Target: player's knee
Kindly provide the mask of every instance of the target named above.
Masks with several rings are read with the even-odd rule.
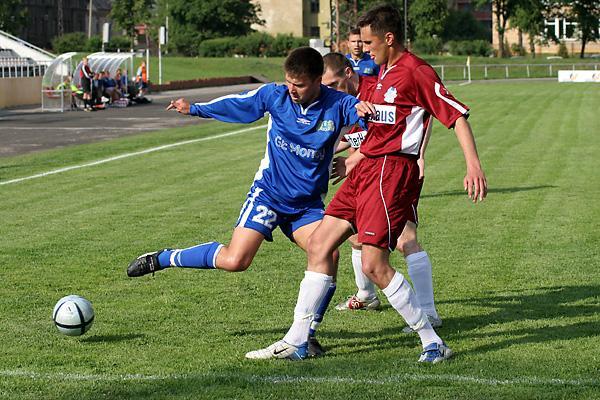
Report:
[[[401,252],[405,257],[411,254],[416,253],[422,251],[422,249],[416,238],[404,238],[401,236],[398,241],[397,246],[397,250]]]
[[[242,272],[248,269],[252,262],[252,258],[242,254],[230,255],[226,260],[224,266],[228,270],[232,272]]]
[[[325,257],[328,251],[328,248],[324,241],[316,235],[312,235],[308,240],[307,249],[308,256],[311,258],[321,258]]]

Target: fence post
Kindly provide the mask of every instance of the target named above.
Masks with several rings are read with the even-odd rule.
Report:
[[[572,70],[575,71],[575,64],[572,65]]]
[[[488,79],[488,67],[486,63],[484,66],[484,75],[485,79]]]
[[[529,64],[527,64],[526,67],[527,73],[527,77],[530,78],[530,71]]]
[[[441,78],[443,82],[445,78],[443,77],[445,76],[444,69],[444,65],[441,65]]]
[[[553,75],[552,68],[552,64],[549,64],[549,73],[551,77]]]
[[[509,77],[508,65],[505,65],[505,74],[507,80]]]

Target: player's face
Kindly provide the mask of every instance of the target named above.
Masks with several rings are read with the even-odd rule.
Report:
[[[361,35],[359,34],[350,34],[348,38],[348,44],[351,55],[356,57],[360,57],[363,53],[363,42],[361,39]]]
[[[327,68],[324,73],[322,77],[322,84],[336,90],[356,96],[356,93],[350,93],[353,91],[350,82],[352,71],[345,71],[341,75],[337,72],[332,71],[331,69]]]
[[[298,77],[296,76],[292,76],[286,73],[285,78],[288,91],[293,102],[300,104],[305,104],[310,103],[317,98],[320,92],[321,76],[314,79],[315,80],[303,75]]]
[[[380,65],[386,63],[388,56],[388,52],[389,48],[383,37],[379,37],[373,33],[370,26],[360,27],[361,31],[361,35],[364,46],[365,51],[370,53],[371,57],[377,65]]]

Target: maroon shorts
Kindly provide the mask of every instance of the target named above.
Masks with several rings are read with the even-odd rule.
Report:
[[[363,159],[346,179],[326,209],[325,214],[349,221],[353,226],[358,234],[359,242],[393,250],[401,233],[407,221],[418,222],[417,207],[423,180],[419,180],[419,169],[415,157],[399,155],[388,155],[384,157]]]

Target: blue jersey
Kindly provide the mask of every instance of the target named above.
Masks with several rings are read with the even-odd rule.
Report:
[[[197,103],[190,106],[190,114],[205,118],[214,118],[223,122],[246,123],[253,122],[263,117],[268,111],[267,145],[265,155],[256,174],[253,186],[264,190],[274,200],[293,207],[311,204],[322,199],[327,192],[333,154],[339,140],[342,127],[362,123],[355,108],[358,100],[354,97],[321,85],[319,99],[305,107],[292,101],[286,85],[266,84],[255,90],[242,94],[224,96],[205,103]]]
[[[369,53],[363,53],[363,54],[360,60],[354,60],[351,54],[347,54],[346,56],[352,64],[355,72],[362,76],[378,76],[379,72],[379,67],[371,57]]]

